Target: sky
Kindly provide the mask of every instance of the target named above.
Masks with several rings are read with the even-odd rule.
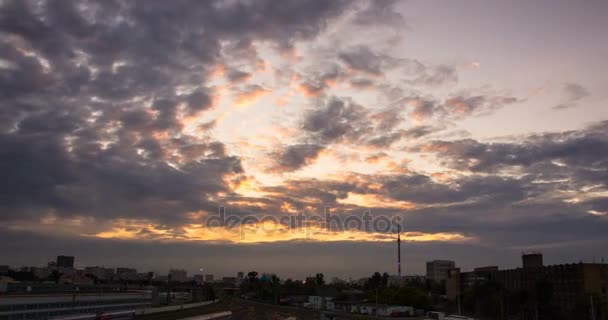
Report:
[[[57,255],[75,255],[77,266],[130,266],[162,273],[173,267],[225,276],[253,270],[297,278],[321,272],[328,276],[359,277],[376,271],[396,273],[396,231],[393,222],[400,218],[404,274],[423,274],[425,260],[452,259],[464,270],[487,265],[519,267],[521,251],[542,251],[548,264],[598,261],[608,254],[608,85],[607,1],[545,1],[294,1],[0,1],[0,6],[0,234],[0,264],[41,266]],[[322,223],[327,211],[347,226],[337,229]],[[353,222],[367,215],[377,222],[372,229]],[[305,228],[294,228],[293,218],[307,216]],[[221,214],[241,224],[216,223]]]

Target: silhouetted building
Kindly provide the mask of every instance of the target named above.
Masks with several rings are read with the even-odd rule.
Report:
[[[456,300],[460,292],[460,286],[461,288],[460,281],[461,283],[460,274],[460,268],[453,268],[448,270],[447,274],[446,283],[446,295],[449,300]]]
[[[596,294],[606,298],[608,295],[608,265],[595,263],[579,263],[544,266],[538,267],[538,263],[543,260],[541,255],[540,260],[536,256],[532,264],[524,258],[527,267],[507,270],[501,270],[496,273],[495,280],[503,285],[507,290],[515,292],[522,291],[531,293],[536,292],[538,285],[542,282],[550,283],[551,291],[551,305],[558,307],[564,312],[569,312],[573,310],[577,303],[581,301],[589,301],[590,294]]]
[[[119,267],[120,268],[116,268],[116,272],[115,275],[117,279],[122,280],[134,280],[138,279],[137,270],[133,268],[129,268]]]
[[[205,276],[205,282],[213,282],[214,280],[214,275],[212,274],[208,274],[206,275]]]
[[[56,266],[60,268],[74,268],[74,256],[65,256],[61,255],[56,257]]]
[[[0,275],[8,274],[9,272],[9,266],[7,265],[0,265]]]
[[[460,284],[462,288],[471,287],[476,284],[484,283],[495,278],[496,272],[499,270],[497,266],[489,266],[485,267],[479,267],[474,269],[474,271],[468,272],[460,272]]]
[[[107,268],[96,266],[94,267],[85,267],[84,272],[85,274],[89,274],[100,280],[104,280],[104,281],[113,279],[115,272],[116,271],[112,268]]]
[[[460,273],[460,292],[463,288],[489,281],[499,282],[505,290],[512,293],[524,292],[528,296],[534,296],[537,292],[539,286],[544,282],[550,289],[550,305],[559,309],[566,314],[572,312],[579,303],[588,303],[592,294],[598,295],[604,299],[608,298],[608,265],[597,263],[579,263],[544,266],[542,254],[538,253],[522,254],[522,268],[500,270],[496,267],[490,267],[476,268],[475,271]]]
[[[222,279],[221,281],[224,285],[235,286],[239,284],[237,278],[235,277],[222,277]]]
[[[188,280],[187,276],[187,272],[186,270],[178,269],[171,269],[169,272],[170,279],[173,281],[178,282],[185,282]]]
[[[434,260],[426,263],[426,278],[437,282],[441,282],[446,280],[448,276],[448,270],[455,268],[455,262],[448,260]]]
[[[538,268],[542,268],[543,266],[543,258],[542,254],[538,253],[524,253],[523,255],[522,253],[522,258],[523,268],[525,269]]]

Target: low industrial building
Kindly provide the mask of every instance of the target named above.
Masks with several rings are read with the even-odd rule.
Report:
[[[140,293],[79,294],[77,291],[72,294],[60,294],[38,295],[33,294],[25,295],[4,295],[0,301],[0,320],[35,319],[46,319],[57,316],[92,313],[123,310],[133,310],[146,308],[151,306],[151,293],[144,292]]]

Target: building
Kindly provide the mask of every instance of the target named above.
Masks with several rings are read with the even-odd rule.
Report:
[[[75,260],[74,256],[65,256],[61,255],[56,257],[56,266],[59,268],[74,268],[74,260]]]
[[[9,266],[7,265],[0,265],[0,275],[5,275],[9,273]]]
[[[239,280],[243,280],[244,278],[244,272],[238,272],[237,275],[237,279]]]
[[[500,283],[509,291],[515,291],[534,292],[539,282],[544,281],[551,283],[552,289],[551,304],[560,307],[561,311],[567,313],[573,310],[578,301],[588,301],[592,294],[601,296],[605,298],[608,297],[608,265],[597,263],[579,263],[544,266],[542,255],[538,253],[522,255],[522,268],[496,271],[492,276],[494,280]]]
[[[541,268],[544,266],[543,262],[543,258],[542,254],[538,253],[523,253],[522,256],[522,264],[524,269],[528,269]]]
[[[455,268],[455,262],[448,260],[434,260],[426,263],[426,278],[433,281],[438,282],[442,282],[448,279],[448,270]]]
[[[59,278],[58,282],[62,284],[88,285],[92,285],[94,282],[94,280],[80,273],[74,272],[75,273],[67,274],[62,274]]]
[[[334,299],[333,297],[317,296],[309,296],[308,299],[308,304],[309,302],[311,308],[318,310],[326,310],[328,306],[329,301],[333,307],[334,305],[333,301]]]
[[[226,284],[233,285],[237,285],[237,278],[235,277],[222,277],[222,279],[221,281]]]
[[[99,280],[106,281],[112,280],[113,279],[115,274],[115,270],[112,268],[108,268],[96,266],[92,267],[85,267],[84,272],[84,274],[87,274],[92,275]]]
[[[30,267],[29,270],[36,278],[40,279],[44,279],[48,278],[51,274],[52,272],[53,271],[46,267]]]
[[[214,275],[212,274],[208,274],[206,275],[205,276],[205,282],[213,282],[214,280]]]
[[[550,304],[560,308],[562,312],[567,314],[573,311],[576,305],[582,301],[589,301],[591,295],[597,295],[608,299],[608,265],[597,263],[576,263],[545,266],[543,262],[543,256],[539,253],[524,253],[522,257],[522,268],[500,270],[495,266],[476,268],[472,271],[460,273],[459,288],[460,292],[466,288],[485,282],[492,281],[499,283],[506,290],[511,293],[526,292],[531,296],[536,292],[538,284],[543,281],[551,284],[552,291]],[[446,283],[447,296],[453,296],[455,289],[454,284],[449,279]]]
[[[199,284],[202,284],[204,281],[204,276],[200,274],[197,274],[193,276],[193,281],[194,281]]]
[[[453,268],[448,270],[446,282],[446,293],[447,299],[453,301],[457,299],[460,294],[461,284],[461,277],[460,268]]]
[[[137,280],[138,278],[137,270],[133,268],[129,268],[119,267],[120,268],[116,268],[115,277],[116,279],[121,280]]]
[[[96,294],[58,294],[36,295],[32,294],[18,295],[5,295],[0,301],[0,319],[12,320],[15,319],[46,319],[53,317],[68,315],[104,312],[113,311],[142,309],[151,306],[151,295],[139,293],[98,293]]]
[[[187,271],[182,269],[171,269],[169,272],[169,276],[171,280],[171,281],[178,282],[187,282],[188,280]]]

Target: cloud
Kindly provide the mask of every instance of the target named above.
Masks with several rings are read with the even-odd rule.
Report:
[[[438,86],[446,84],[455,84],[458,80],[458,76],[456,68],[452,66],[442,64],[437,66],[429,68],[430,67],[424,67],[424,70],[420,70],[413,80],[408,81],[415,85],[422,85],[430,87]]]
[[[396,1],[391,0],[387,1],[368,1],[364,9],[358,12],[352,21],[357,25],[365,26],[376,25],[384,25],[400,29],[407,28],[409,29],[403,15],[395,11],[394,8]]]
[[[248,86],[239,91],[234,94],[234,105],[238,108],[244,108],[249,106],[255,103],[260,99],[265,96],[271,93],[271,91],[259,85],[248,85]]]
[[[373,52],[368,46],[358,46],[349,48],[339,54],[339,59],[349,68],[354,71],[362,72],[372,76],[382,76],[385,69],[396,64],[397,63],[395,59],[389,56]]]
[[[227,78],[232,84],[245,82],[252,78],[252,74],[240,70],[232,69],[230,70],[229,70],[226,76]]]
[[[270,170],[276,170],[280,172],[293,171],[297,170],[313,162],[324,148],[323,146],[312,144],[299,144],[295,145],[291,145],[286,147],[280,152],[273,155],[278,158],[276,165]]]
[[[213,108],[213,94],[206,85],[212,66],[223,65],[221,58],[229,50],[235,59],[258,59],[252,43],[258,40],[287,49],[297,41],[313,38],[350,4],[339,1],[284,1],[279,4],[269,1],[248,1],[240,3],[179,1],[170,4],[162,2],[94,2],[85,4],[14,1],[3,1],[0,10],[0,27],[3,33],[0,42],[0,51],[11,67],[2,69],[0,80],[0,146],[3,160],[0,168],[6,183],[2,191],[2,221],[22,218],[37,222],[41,213],[52,212],[60,216],[92,216],[99,220],[120,217],[141,217],[173,224],[180,224],[185,213],[194,210],[213,210],[218,194],[231,191],[226,177],[242,174],[240,157],[228,155],[222,142],[216,141],[204,130],[202,136],[193,136],[183,130],[185,120]],[[237,103],[246,104],[268,91],[256,85],[247,87],[237,94]],[[226,69],[226,77],[236,82],[245,80],[249,76],[243,71]],[[208,129],[216,123],[212,120],[201,126]]]
[[[565,102],[553,107],[553,109],[558,110],[566,109],[570,108],[577,107],[579,101],[591,95],[591,93],[584,87],[579,84],[573,83],[567,83],[563,85],[563,90],[565,98]]]
[[[449,141],[436,141],[411,149],[419,151],[429,151],[441,153],[445,164],[453,168],[461,170],[468,170],[476,172],[493,172],[510,167],[521,167],[526,168],[541,163],[549,166],[562,167],[569,170],[578,168],[583,169],[599,168],[604,162],[604,157],[608,155],[605,150],[608,143],[608,135],[605,134],[608,123],[601,122],[580,131],[567,131],[560,133],[551,133],[527,136],[523,141],[507,143],[484,143],[472,139]]]
[[[479,95],[477,96],[457,96],[449,98],[445,101],[445,105],[446,111],[458,118],[474,115],[486,115],[506,105],[512,104],[519,101],[517,98],[508,96],[489,96]]]
[[[306,116],[302,126],[303,130],[310,133],[319,141],[323,143],[329,143],[345,139],[356,140],[364,131],[365,124],[361,121],[367,112],[363,107],[350,102],[334,98],[327,101],[327,105],[318,110],[311,110]]]

